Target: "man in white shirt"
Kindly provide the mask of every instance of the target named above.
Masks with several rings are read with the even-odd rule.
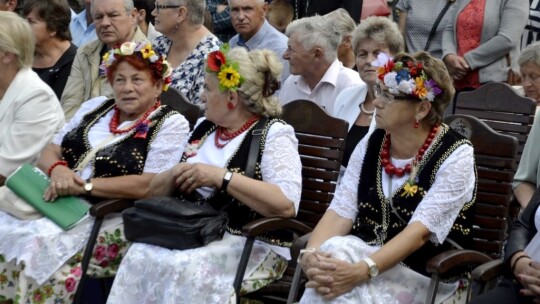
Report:
[[[283,56],[289,63],[291,76],[284,83],[279,94],[279,100],[283,105],[298,99],[305,99],[313,101],[325,109],[329,114],[334,116],[334,102],[337,96],[343,89],[355,86],[366,85],[360,78],[358,73],[342,65],[337,58],[337,49],[341,41],[341,35],[333,28],[328,20],[322,16],[314,16],[295,20],[287,27],[286,34],[289,38],[288,47]]]

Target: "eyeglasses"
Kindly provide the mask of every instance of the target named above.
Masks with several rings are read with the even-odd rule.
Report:
[[[165,9],[178,8],[182,6],[180,5],[161,5],[156,2],[155,3],[155,8],[158,14],[160,11],[160,9]]]
[[[379,99],[388,104],[395,102],[395,100],[404,100],[409,98],[405,96],[398,96],[394,95],[387,91],[383,90],[380,84],[375,84],[374,87],[374,93],[375,97]]]

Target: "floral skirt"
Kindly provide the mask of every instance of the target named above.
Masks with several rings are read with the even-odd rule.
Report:
[[[235,299],[233,283],[240,258],[246,238],[225,233],[222,240],[213,242],[203,247],[186,250],[172,250],[145,244],[134,244],[123,259],[113,284],[108,303],[112,304],[153,303],[165,304],[200,303],[210,304],[215,303],[234,303]],[[287,266],[287,261],[282,257],[274,252],[267,244],[257,241],[254,246],[243,281],[241,295],[258,289],[281,277]]]
[[[84,247],[67,261],[42,284],[38,284],[36,280],[26,275],[24,270],[26,266],[24,262],[17,263],[16,259],[6,260],[3,255],[0,255],[0,301],[10,299],[16,304],[31,303],[49,303],[53,304],[72,303],[76,289],[82,273],[81,268],[81,264]],[[99,232],[98,239],[89,266],[87,273],[92,277],[109,277],[114,276],[122,258],[125,254],[129,246],[123,234],[123,229],[121,221],[116,221],[103,226],[105,227]]]
[[[319,303],[382,304],[403,304],[424,303],[426,298],[428,287],[429,289],[430,278],[422,275],[402,265],[398,265],[365,283],[358,286],[348,293],[340,296],[330,301],[325,300],[311,288],[306,289],[300,303],[313,304]],[[357,263],[378,249],[377,248],[366,244],[360,239],[354,236],[346,236],[344,237],[334,237],[328,240],[320,247],[321,251],[332,253],[332,257],[353,263]],[[439,283],[438,292],[435,303],[456,303],[466,303],[466,288],[458,282],[451,284]]]

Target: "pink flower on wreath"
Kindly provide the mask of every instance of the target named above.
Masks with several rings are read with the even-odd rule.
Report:
[[[94,254],[97,261],[101,261],[105,258],[106,254],[106,250],[105,246],[100,246],[102,245],[98,246],[97,246],[95,250],[95,254]]]
[[[76,280],[72,277],[70,277],[66,279],[65,283],[65,287],[67,291],[68,292],[72,292],[74,291],[77,284]]]
[[[78,277],[81,277],[82,273],[82,270],[80,266],[78,266],[76,267],[71,269],[70,272],[72,274]]]
[[[110,260],[115,259],[117,256],[119,252],[119,246],[117,244],[113,243],[114,244],[109,245],[107,249],[108,256]]]

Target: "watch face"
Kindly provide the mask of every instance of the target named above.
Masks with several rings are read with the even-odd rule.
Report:
[[[378,275],[378,270],[377,266],[370,266],[369,268],[369,272],[371,277],[374,277]]]
[[[91,191],[93,187],[92,183],[86,183],[84,186],[84,190],[87,191]]]

